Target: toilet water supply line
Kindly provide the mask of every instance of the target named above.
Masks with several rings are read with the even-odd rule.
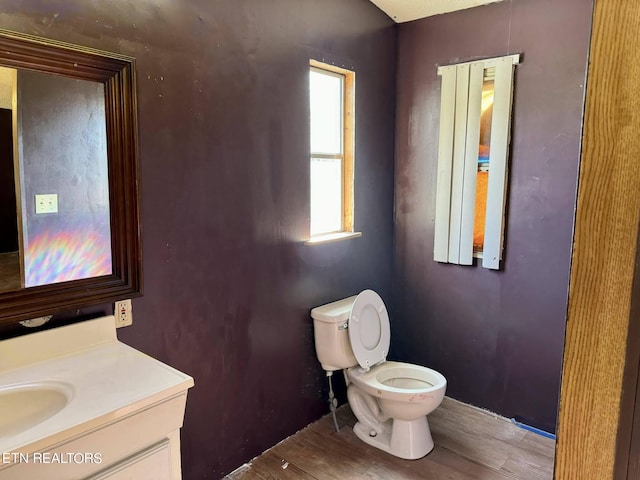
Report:
[[[326,374],[328,378],[329,384],[329,404],[330,410],[332,414],[335,428],[337,433],[339,432],[339,428],[336,416],[336,411],[338,402],[334,394],[332,386],[332,379],[333,371],[327,371]]]

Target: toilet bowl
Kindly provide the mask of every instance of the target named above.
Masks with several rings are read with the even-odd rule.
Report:
[[[444,396],[447,384],[445,377],[436,371],[423,366],[386,360],[390,339],[389,319],[384,303],[377,293],[371,290],[366,290],[355,296],[315,308],[310,312],[314,322],[314,333],[317,355],[322,365],[328,372],[343,369],[348,387],[347,392],[348,401],[358,421],[353,430],[361,440],[377,448],[404,459],[414,459],[421,458],[432,450],[434,446],[426,416],[439,406]]]

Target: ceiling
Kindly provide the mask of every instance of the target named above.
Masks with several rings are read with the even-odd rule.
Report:
[[[407,22],[413,20],[430,16],[497,2],[503,0],[371,0],[376,6],[382,10],[397,23]]]

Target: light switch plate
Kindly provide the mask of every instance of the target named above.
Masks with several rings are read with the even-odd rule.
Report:
[[[58,213],[58,194],[36,194],[35,197],[35,214]]]

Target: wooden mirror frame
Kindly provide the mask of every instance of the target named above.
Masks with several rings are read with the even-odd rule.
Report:
[[[135,62],[133,58],[0,29],[0,66],[26,70],[98,82],[104,84],[108,166],[109,199],[112,258],[112,274],[108,275],[26,288],[14,291],[0,292],[0,325],[8,324],[23,320],[142,295],[142,268],[141,235],[139,216],[139,174],[137,143],[137,116],[135,88]]]

